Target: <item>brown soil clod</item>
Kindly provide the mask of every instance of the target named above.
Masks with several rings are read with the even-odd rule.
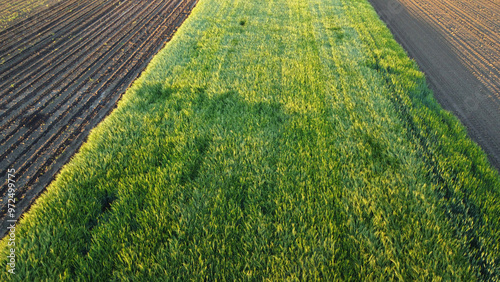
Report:
[[[37,128],[44,123],[47,120],[48,116],[38,112],[36,112],[34,113],[23,118],[22,117],[21,123],[22,125],[31,129],[35,129]]]

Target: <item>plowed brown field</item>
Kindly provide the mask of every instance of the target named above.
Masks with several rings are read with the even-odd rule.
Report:
[[[63,0],[0,0],[0,31],[2,31],[6,28],[54,4],[58,2],[65,1]]]
[[[0,169],[3,177],[9,169],[16,169],[16,216],[21,215],[61,168],[77,150],[93,127],[109,113],[125,90],[146,66],[149,61],[170,38],[187,16],[197,1],[193,0],[172,0],[138,1],[98,0],[90,1],[68,0],[53,5],[15,24],[0,32],[0,140]],[[1,233],[6,231],[6,212],[7,184],[1,187],[2,204],[0,210]]]
[[[445,109],[453,112],[467,128],[470,136],[484,149],[493,165],[500,171],[500,2],[492,0],[442,0],[438,1],[416,0],[370,0],[382,19],[386,22],[398,41],[417,62],[425,73],[437,99]]]

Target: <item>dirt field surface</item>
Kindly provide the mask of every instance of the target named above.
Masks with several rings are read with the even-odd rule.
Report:
[[[158,52],[171,37],[196,4],[197,0],[174,0],[136,1],[100,0],[89,1],[70,0],[60,2],[21,21],[0,32],[0,140],[0,170],[2,174],[2,182],[6,183],[8,169],[16,169],[15,217],[11,218],[7,211],[7,185],[1,185],[0,232],[5,233],[8,220],[14,220],[20,216],[48,184],[59,170],[79,148],[92,128],[100,122],[112,109],[125,90],[145,67],[154,54]]]
[[[9,26],[14,24],[37,12],[42,10],[58,2],[65,1],[63,0],[0,0],[0,31],[2,31]]]
[[[425,73],[436,98],[446,110],[452,111],[467,128],[472,139],[480,145],[487,154],[492,164],[500,171],[500,3],[496,0],[370,0],[380,16],[387,24],[398,41],[417,62]]]

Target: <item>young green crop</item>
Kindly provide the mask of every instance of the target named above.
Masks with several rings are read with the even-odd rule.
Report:
[[[91,133],[87,142],[22,220],[16,229],[18,241],[16,276],[1,276],[21,280],[57,278],[63,280],[83,279],[157,281],[172,280],[457,280],[498,279],[500,228],[496,215],[500,214],[499,175],[488,163],[484,154],[466,135],[464,128],[435,102],[422,74],[395,42],[366,0],[316,0],[224,1],[202,0],[171,41],[153,60],[147,69],[127,92],[114,112]],[[6,265],[8,246],[4,239],[0,263]]]

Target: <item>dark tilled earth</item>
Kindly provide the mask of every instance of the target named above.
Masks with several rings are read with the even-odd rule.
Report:
[[[443,108],[454,113],[467,128],[469,136],[483,148],[493,166],[500,170],[500,2],[493,0],[442,0],[438,1],[416,0],[369,0],[390,29],[398,42],[402,45],[425,73],[429,84]]]
[[[8,212],[7,203],[9,197],[7,185],[1,186],[0,233],[5,234],[9,221],[17,220],[49,183],[60,169],[78,149],[93,128],[112,110],[126,89],[142,71],[150,60],[166,43],[189,14],[198,0],[93,0],[89,1],[67,0],[37,11],[24,19],[13,24],[0,32],[0,170],[6,184],[8,170],[15,169],[15,213]]]

